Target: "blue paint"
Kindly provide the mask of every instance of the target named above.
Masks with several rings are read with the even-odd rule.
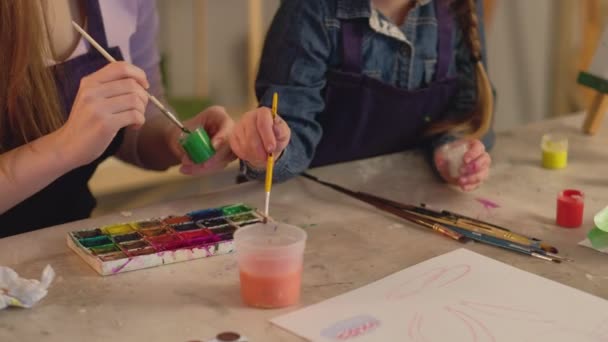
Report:
[[[187,214],[191,217],[195,221],[197,221],[207,219],[217,218],[223,216],[223,213],[221,209],[213,208],[209,209],[207,209],[195,211]]]

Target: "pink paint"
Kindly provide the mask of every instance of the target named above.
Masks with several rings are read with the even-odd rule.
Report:
[[[527,310],[504,306],[499,305],[487,304],[463,300],[459,304],[468,308],[486,315],[503,318],[518,320],[531,321],[543,323],[554,323],[556,320],[550,320],[540,316],[540,314],[536,312]]]
[[[482,198],[476,198],[477,201],[484,206],[485,209],[493,209],[500,208],[500,205],[488,199]]]
[[[112,269],[112,273],[114,274],[119,272],[125,268],[133,259],[129,258],[124,264],[116,267]]]
[[[429,271],[422,274],[399,285],[387,293],[386,299],[390,301],[402,299],[419,294],[427,288],[431,287],[436,288],[443,288],[455,282],[469,274],[472,266],[463,264],[449,267],[440,267]]]
[[[483,208],[489,209],[493,209],[500,208],[500,205],[491,200],[483,198],[477,198],[475,199],[485,207]]]
[[[480,328],[487,339],[482,340],[488,341],[495,342],[496,340],[487,326],[480,321],[469,315],[463,312],[448,306],[444,309],[453,314],[463,322],[467,327],[472,336],[474,342],[480,341],[477,329],[475,328],[473,324]]]
[[[410,340],[415,340],[414,331],[418,317],[419,314],[416,312],[414,315],[413,319],[410,321],[408,331],[408,335],[410,338]]]

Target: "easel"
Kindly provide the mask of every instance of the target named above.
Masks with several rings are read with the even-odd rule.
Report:
[[[606,64],[608,60],[608,26],[604,31],[597,50],[590,68],[588,72],[580,72],[578,78],[578,83],[588,87],[594,90],[595,94],[588,110],[587,116],[584,123],[583,128],[584,133],[592,135],[596,134],[608,108],[608,65]]]
[[[597,91],[592,101],[590,106],[583,126],[583,130],[585,134],[593,135],[597,132],[605,115],[606,111],[608,111],[608,94]]]

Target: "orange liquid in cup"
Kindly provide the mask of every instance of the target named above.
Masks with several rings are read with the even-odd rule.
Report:
[[[261,308],[279,308],[289,306],[298,303],[300,295],[302,270],[301,268],[294,272],[282,274],[266,275],[255,275],[242,271],[240,272],[241,294],[244,303],[249,306]]]

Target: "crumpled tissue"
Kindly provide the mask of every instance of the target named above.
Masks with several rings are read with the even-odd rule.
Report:
[[[9,306],[13,306],[25,308],[30,308],[39,301],[46,296],[48,288],[55,276],[55,272],[51,266],[47,264],[42,273],[41,280],[20,278],[16,272],[9,267],[0,266],[0,310]]]

